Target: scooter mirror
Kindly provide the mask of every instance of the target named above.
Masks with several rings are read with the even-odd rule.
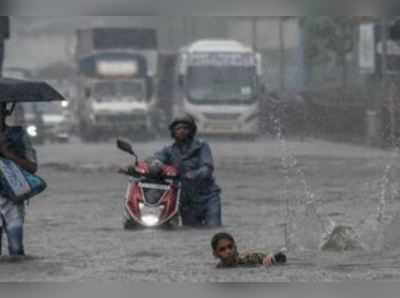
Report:
[[[132,148],[131,144],[128,142],[121,139],[117,139],[117,147],[121,150],[130,154],[136,157],[136,155]]]

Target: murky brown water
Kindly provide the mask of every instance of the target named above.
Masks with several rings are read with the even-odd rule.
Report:
[[[43,167],[40,174],[48,180],[49,188],[45,194],[33,200],[28,210],[26,228],[26,250],[33,257],[19,262],[11,262],[6,258],[0,259],[0,281],[58,281],[103,279],[110,280],[119,279],[161,281],[241,281],[245,282],[365,280],[375,279],[396,280],[400,279],[400,253],[396,233],[398,225],[391,219],[400,209],[400,199],[397,195],[399,159],[388,152],[369,150],[364,148],[318,142],[298,143],[289,141],[288,145],[296,157],[309,189],[315,196],[315,206],[319,217],[325,219],[329,217],[337,223],[351,226],[359,235],[369,235],[373,240],[375,228],[371,222],[364,223],[366,218],[375,214],[378,206],[381,187],[380,181],[386,164],[391,163],[393,167],[387,193],[386,222],[392,226],[385,225],[386,240],[383,250],[373,251],[325,252],[311,248],[289,250],[289,264],[281,267],[226,270],[216,270],[209,246],[210,238],[217,230],[179,229],[175,231],[146,230],[131,232],[123,231],[121,221],[121,206],[126,184],[125,178],[114,173],[117,166],[130,159],[110,145],[85,146],[80,144],[72,144],[65,147],[55,145],[39,148]],[[294,220],[299,228],[302,223],[302,203],[305,196],[304,185],[296,171],[288,171],[282,167],[280,149],[274,140],[254,143],[220,142],[213,144],[217,166],[218,183],[223,187],[223,214],[225,225],[224,229],[235,234],[241,250],[276,250],[286,246],[285,229],[287,221],[287,199],[291,206],[299,206]],[[160,143],[135,144],[141,156],[158,147]],[[315,232],[312,224],[305,237]]]

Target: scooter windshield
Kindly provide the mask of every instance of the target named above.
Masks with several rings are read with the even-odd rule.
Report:
[[[143,190],[146,202],[151,205],[155,205],[159,203],[163,196],[166,190],[148,188],[144,188]]]

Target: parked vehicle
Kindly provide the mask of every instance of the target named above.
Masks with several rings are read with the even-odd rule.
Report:
[[[93,28],[85,30],[78,30],[77,35],[76,61],[79,76],[78,99],[75,105],[75,111],[78,119],[81,138],[86,141],[94,141],[100,138],[112,137],[116,132],[121,135],[134,135],[149,136],[154,135],[155,131],[157,94],[156,89],[157,60],[158,56],[156,30],[144,28]]]

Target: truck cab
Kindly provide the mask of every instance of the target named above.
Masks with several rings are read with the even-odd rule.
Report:
[[[120,28],[96,28],[78,32],[77,58],[80,87],[80,95],[76,106],[81,136],[85,141],[94,141],[100,138],[112,137],[116,134],[120,135],[137,137],[150,136],[154,134],[155,113],[157,97],[156,88],[157,83],[156,76],[157,57],[155,31],[148,29]]]

